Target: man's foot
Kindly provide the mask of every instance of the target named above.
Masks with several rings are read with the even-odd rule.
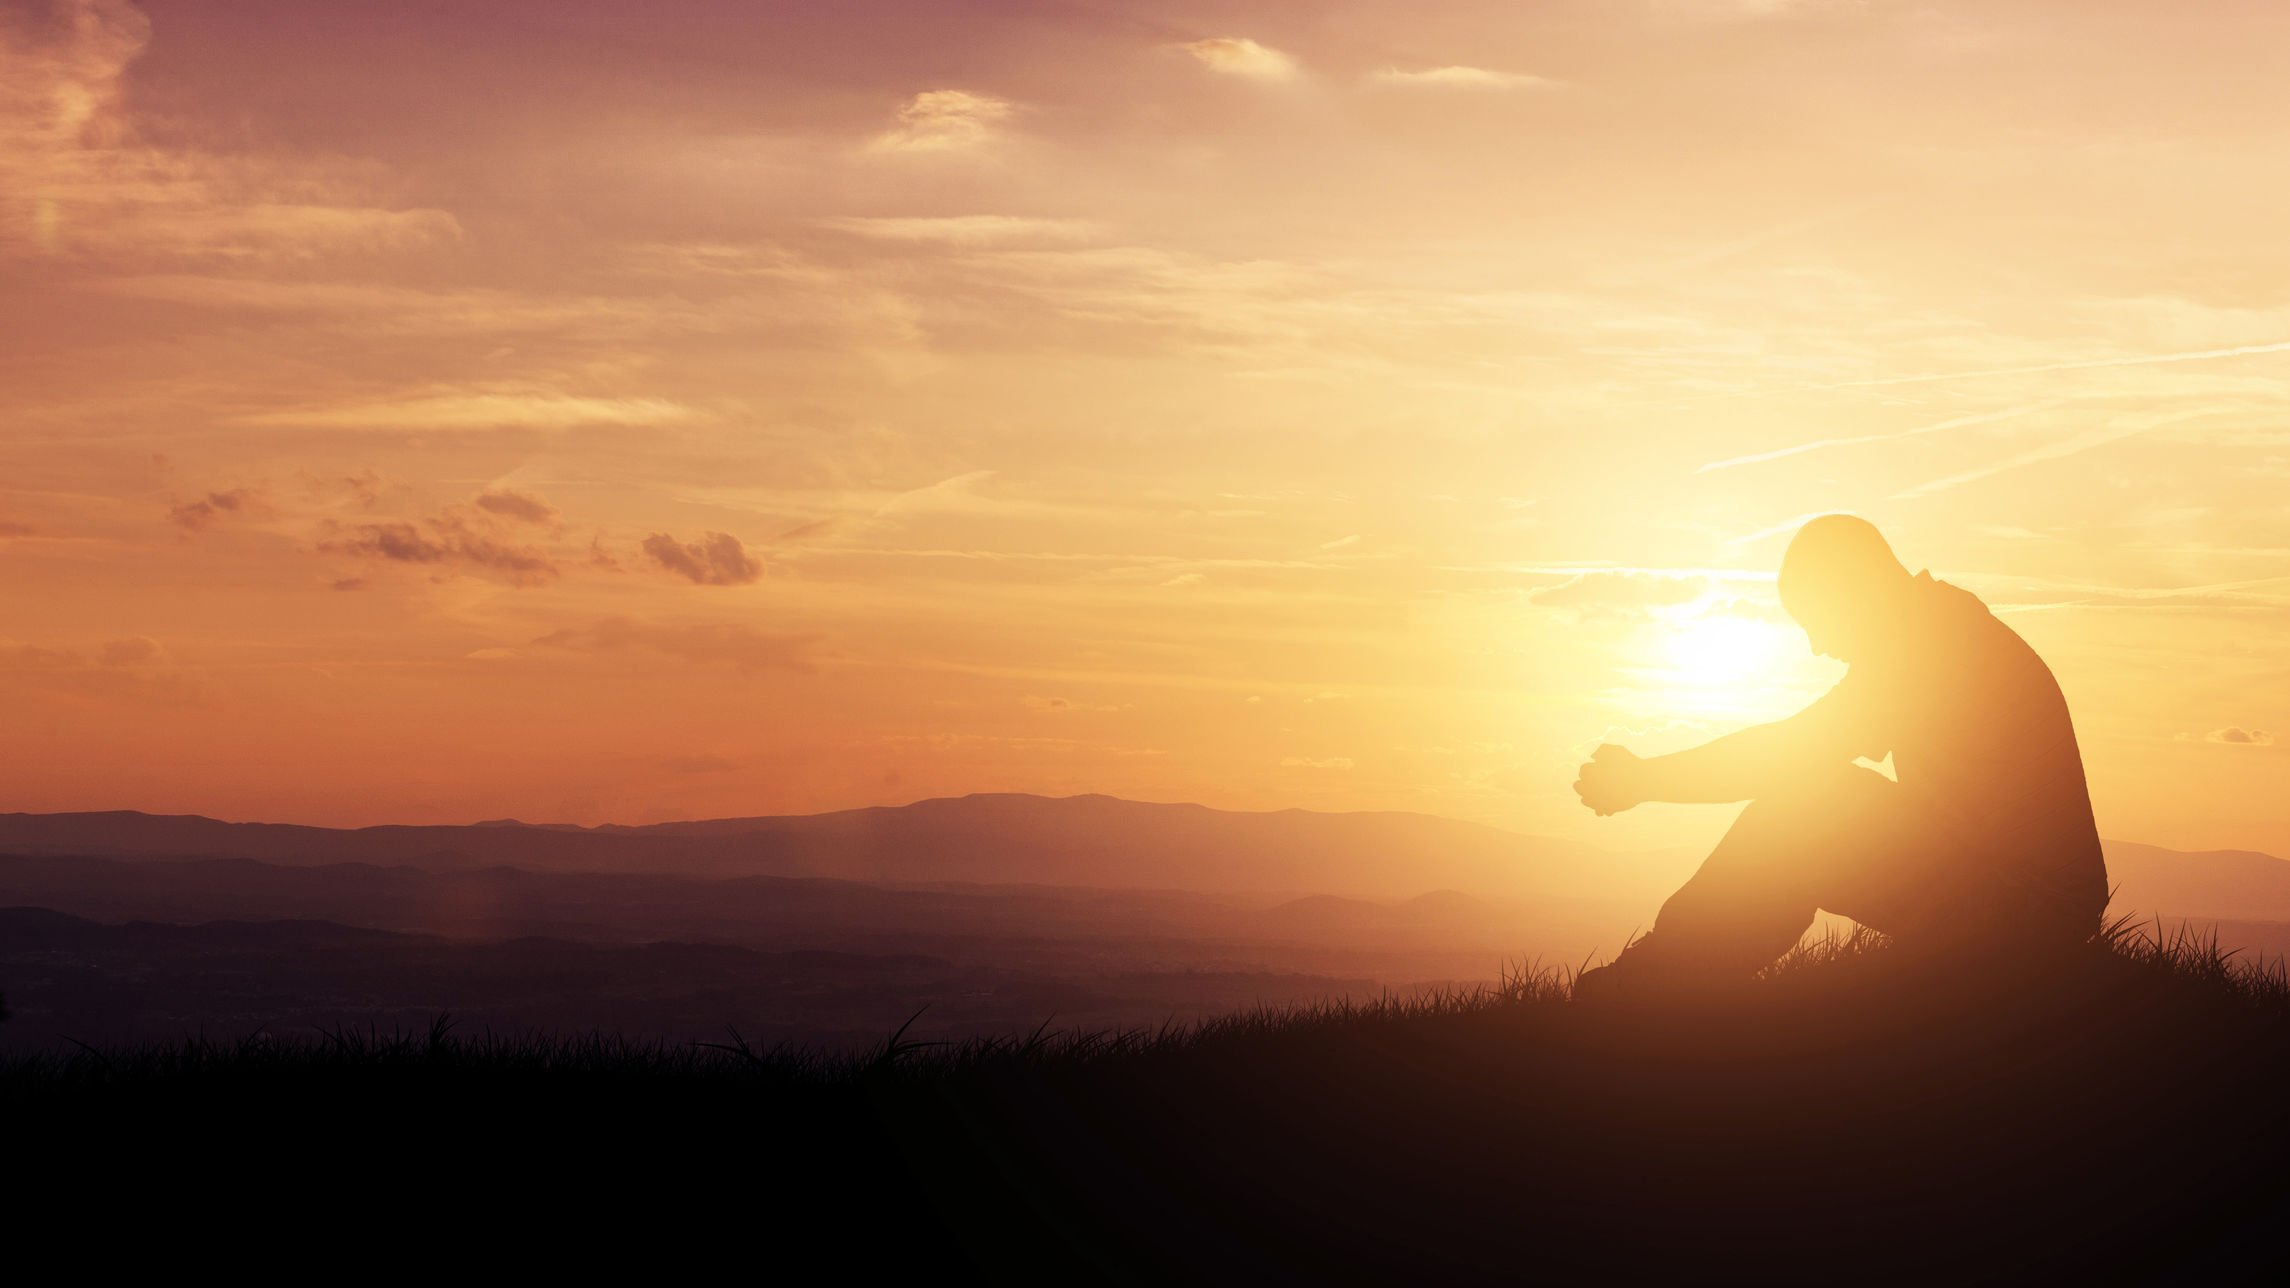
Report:
[[[1746,982],[1700,971],[1647,966],[1624,959],[1604,966],[1588,969],[1575,977],[1571,992],[1572,1000],[1600,1006],[1621,1003],[1669,1003],[1711,1000],[1737,993]]]
[[[1628,983],[1612,965],[1587,969],[1574,978],[1570,992],[1571,999],[1578,1002],[1600,1003],[1610,1001],[1629,990]]]

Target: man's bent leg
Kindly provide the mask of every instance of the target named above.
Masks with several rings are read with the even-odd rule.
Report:
[[[1705,978],[1744,978],[1773,961],[1798,942],[1842,870],[1862,867],[1874,853],[1897,845],[1899,789],[1889,778],[1864,768],[1848,765],[1751,802],[1695,874],[1663,906],[1652,931],[1623,952],[1615,964],[1627,972],[1692,972]]]

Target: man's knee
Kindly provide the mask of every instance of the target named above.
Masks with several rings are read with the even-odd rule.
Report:
[[[1829,867],[1854,855],[1890,847],[1894,784],[1881,775],[1852,765],[1840,772],[1819,771],[1776,786],[1747,803],[1726,836],[1722,847],[1757,865]]]
[[[1890,778],[1854,763],[1811,771],[1769,786],[1748,804],[1741,817],[1758,825],[1796,825],[1830,819],[1851,819],[1883,814],[1898,788]]]

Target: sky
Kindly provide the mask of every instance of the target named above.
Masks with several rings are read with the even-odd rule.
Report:
[[[1707,840],[1726,811],[1657,805],[1601,821],[1573,802],[1573,767],[1602,740],[1655,753],[1793,710],[1840,675],[1778,613],[1770,578],[1795,520],[1833,510],[1869,516],[1909,563],[1980,594],[2053,665],[2076,716],[2103,834],[2181,847],[2290,847],[2290,172],[2290,9],[2238,3],[1670,0],[1263,3],[298,3],[0,3],[0,810],[131,809],[345,825],[511,818],[588,823],[821,810],[975,791],[1092,792],[1247,809],[1417,809],[1629,849]]]

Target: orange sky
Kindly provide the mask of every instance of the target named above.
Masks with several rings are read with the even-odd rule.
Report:
[[[1572,764],[1604,736],[1657,751],[1794,707],[1834,676],[1776,616],[1769,577],[1792,518],[1838,508],[1876,519],[1908,562],[1980,592],[2048,657],[2069,693],[2109,836],[2290,850],[2290,167],[2290,11],[2276,6],[1707,0],[1390,4],[154,3],[0,7],[0,809],[136,808],[323,823],[530,817],[588,822],[821,809],[976,790],[1093,791],[1237,807],[1414,808],[1634,847],[1710,836],[1724,812],[1660,807],[1597,821],[1571,802]]]

